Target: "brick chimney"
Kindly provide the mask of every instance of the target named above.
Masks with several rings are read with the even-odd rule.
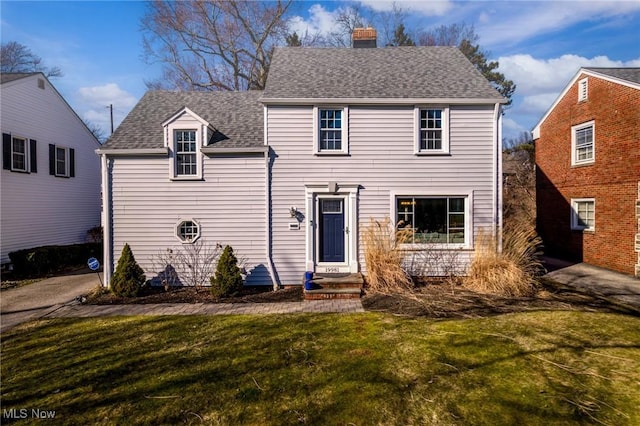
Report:
[[[352,48],[377,48],[377,33],[375,29],[370,27],[365,28],[355,28],[352,34]]]

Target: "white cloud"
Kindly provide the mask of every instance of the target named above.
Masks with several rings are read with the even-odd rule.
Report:
[[[511,126],[532,128],[550,107],[581,67],[640,67],[640,58],[629,61],[619,61],[610,59],[606,56],[598,56],[591,58],[587,58],[576,55],[563,55],[559,57],[550,59],[538,59],[526,54],[499,57],[499,69],[508,79],[513,80],[517,87],[513,108],[507,113],[519,122],[508,123],[506,118],[503,123],[507,134]],[[528,123],[522,123],[525,119]]]
[[[376,11],[392,11],[395,5],[402,7],[403,10],[411,11],[420,13],[426,16],[441,16],[448,12],[453,8],[451,0],[409,0],[397,1],[375,0],[361,0],[360,3]]]
[[[329,34],[333,30],[335,23],[336,11],[327,11],[321,4],[314,4],[308,9],[309,18],[305,20],[302,16],[294,16],[290,21],[291,29],[300,35],[309,34],[311,35],[318,34],[325,36]]]
[[[136,99],[134,96],[123,90],[115,83],[108,83],[101,86],[85,87],[81,87],[78,91],[81,101],[90,105],[105,105],[117,103],[121,107],[126,107],[130,108],[136,103]]]
[[[88,87],[81,87],[78,91],[79,103],[81,104],[79,113],[83,119],[102,128],[106,137],[110,134],[111,120],[110,115],[109,106],[113,104],[113,111],[114,127],[118,126],[125,116],[137,102],[137,98],[126,91],[121,89],[116,83],[108,83],[104,85]]]
[[[496,46],[502,44],[514,44],[538,35],[551,33],[570,26],[579,22],[622,16],[640,10],[640,1],[546,1],[522,2],[500,2],[500,7],[484,12],[477,28],[482,40],[483,44]]]
[[[527,96],[548,93],[558,94],[568,83],[581,67],[631,67],[640,65],[640,58],[629,61],[612,60],[605,56],[598,56],[591,58],[587,58],[576,55],[567,54],[557,58],[545,59],[538,59],[526,54],[517,54],[519,55],[506,56],[498,58],[500,72],[517,84],[517,94]]]

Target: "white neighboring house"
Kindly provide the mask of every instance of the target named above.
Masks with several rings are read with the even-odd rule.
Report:
[[[100,225],[100,163],[94,152],[100,145],[98,141],[70,106],[42,73],[5,73],[1,75],[0,93],[1,105],[0,126],[2,134],[1,213],[0,231],[1,263],[9,263],[8,252],[46,245],[62,245],[85,242],[90,228]]]
[[[458,254],[463,268],[473,256],[476,235],[484,229],[497,233],[501,227],[501,107],[506,101],[457,49],[446,47],[390,47],[382,48],[275,48],[265,91],[208,93],[148,92],[101,149],[105,212],[105,275],[107,283],[124,244],[128,243],[149,278],[155,275],[151,259],[157,252],[202,238],[210,243],[228,244],[247,260],[247,285],[300,285],[305,271],[320,273],[366,273],[360,231],[372,219],[390,218],[396,225],[414,229],[411,249],[431,248]]]

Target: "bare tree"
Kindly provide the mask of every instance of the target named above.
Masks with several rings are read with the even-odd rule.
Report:
[[[210,277],[214,275],[217,262],[223,248],[218,244],[213,245],[208,243],[202,238],[193,243],[185,245],[177,249],[168,249],[158,252],[151,260],[152,266],[157,273],[157,277],[163,286],[167,289],[174,286],[190,286],[199,290],[210,283]]]
[[[393,1],[391,10],[378,12],[374,17],[373,25],[377,28],[379,45],[384,46],[415,45],[407,42],[407,40],[411,40],[411,36],[405,33],[405,26],[404,24],[408,17],[408,12],[397,3]],[[400,32],[398,31],[401,26]]]
[[[144,35],[145,59],[149,62],[159,62],[165,64],[161,81],[147,82],[147,86],[186,90],[247,90],[264,88],[274,45],[283,43],[287,30],[287,22],[285,15],[293,0],[269,2],[253,2],[237,0],[225,1],[220,0],[175,2],[166,0],[157,0],[150,3],[147,12],[141,22]]]
[[[92,122],[85,119],[83,119],[83,121],[85,125],[88,129],[101,144],[105,142],[107,138],[107,137],[103,128],[102,128],[98,125]]]
[[[473,25],[469,26],[465,23],[455,23],[448,25],[443,25],[427,31],[420,32],[418,40],[419,40],[419,45],[426,46],[459,46],[463,40],[467,40],[472,43],[476,43],[480,37],[475,33],[475,29]]]
[[[20,43],[13,41],[0,44],[0,72],[5,73],[18,73],[41,72],[48,78],[55,77],[62,77],[62,71],[57,67],[49,68],[45,66],[41,58],[35,54],[26,46]]]
[[[351,37],[355,28],[361,28],[372,23],[370,19],[365,18],[359,5],[356,4],[352,6],[344,7],[339,8],[335,20],[335,28],[328,36],[327,43],[334,47],[351,47]]]
[[[535,151],[530,132],[522,132],[518,138],[503,142],[506,148],[503,154],[503,213],[505,229],[535,229],[536,207],[535,178]]]

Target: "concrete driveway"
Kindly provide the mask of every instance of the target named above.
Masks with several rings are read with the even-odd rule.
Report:
[[[640,279],[608,270],[584,263],[573,263],[547,257],[543,257],[543,261],[548,272],[546,276],[558,282],[575,287],[575,288],[608,298],[613,299],[636,308],[640,308]]]
[[[18,324],[43,316],[57,309],[62,305],[74,302],[76,297],[87,294],[93,289],[100,285],[100,280],[96,272],[84,272],[76,274],[49,278],[17,288],[4,290],[0,293],[0,332],[4,332]]]

